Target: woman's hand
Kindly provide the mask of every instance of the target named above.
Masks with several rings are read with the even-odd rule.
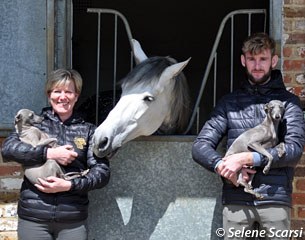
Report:
[[[47,159],[53,159],[57,161],[60,164],[65,166],[69,164],[73,161],[75,160],[75,158],[79,155],[73,150],[73,146],[69,145],[63,145],[65,146],[61,146],[54,148],[48,148],[47,153]]]
[[[40,178],[38,178],[38,184],[35,184],[36,187],[41,191],[47,193],[54,193],[68,191],[70,190],[72,185],[71,181],[68,181],[61,178],[51,176],[49,177],[48,177],[44,180]]]

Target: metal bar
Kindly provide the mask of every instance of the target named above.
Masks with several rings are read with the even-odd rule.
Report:
[[[216,104],[217,88],[217,53],[216,51],[214,58],[214,80],[213,95],[213,106],[217,105]]]
[[[98,18],[97,41],[97,61],[96,78],[96,117],[95,122],[96,120],[96,125],[98,125],[98,121],[99,99],[99,85],[100,67],[100,35],[101,19],[101,15],[102,14],[98,13]]]
[[[187,134],[190,130],[194,122],[196,115],[196,109],[199,107],[202,96],[210,71],[214,56],[216,52],[225,26],[227,21],[231,16],[239,14],[247,14],[251,13],[256,14],[266,14],[266,10],[264,9],[243,9],[239,10],[233,11],[226,15],[224,19],[223,19],[221,23],[210,55],[206,68],[201,84],[199,91],[198,96],[196,100],[190,120],[188,126],[183,134]]]
[[[117,69],[117,34],[118,28],[117,23],[118,25],[117,19],[117,15],[115,15],[115,21],[114,42],[114,63],[113,82],[113,107],[115,106],[116,100],[116,91],[117,75],[116,77]]]
[[[267,19],[266,14],[266,10],[264,10],[264,17],[265,15],[264,20],[264,32],[266,32]]]
[[[129,41],[131,49],[133,49],[132,40],[132,36],[130,28],[127,20],[124,15],[119,12],[119,11],[111,9],[107,9],[93,8],[88,8],[87,11],[89,13],[102,13],[113,14],[119,16],[122,21],[124,24],[125,28]]]
[[[231,55],[230,60],[230,91],[233,91],[233,80],[234,82],[233,76],[233,72],[234,68],[233,70],[234,58],[234,14],[231,18],[231,46],[230,57]]]
[[[97,64],[96,91],[96,125],[98,125],[99,96],[99,92],[100,64],[100,54],[101,48],[100,44],[101,24],[101,14],[113,14],[115,18],[114,19],[115,23],[114,40],[114,60],[113,65],[114,63],[113,76],[113,105],[115,105],[116,93],[117,68],[117,49],[118,41],[117,43],[118,33],[117,35],[118,29],[118,17],[121,19],[124,25],[128,38],[131,50],[131,70],[133,66],[133,53],[132,36],[130,28],[127,20],[124,15],[117,11],[112,9],[89,8],[88,7],[87,11],[89,13],[97,13],[98,15],[98,37],[97,44],[98,42],[97,51]]]
[[[62,8],[61,12],[66,14],[62,14],[63,20],[62,18],[62,23],[59,22],[59,16],[57,16],[57,29],[58,33],[55,35],[60,36],[62,36],[62,41],[57,41],[57,44],[56,51],[58,51],[58,49],[61,49],[61,54],[57,53],[57,59],[56,68],[61,67],[67,68],[67,53],[69,49],[67,48],[68,30],[68,26],[67,22],[68,16],[67,5],[67,1],[61,1],[63,2],[56,1],[57,5],[57,10],[58,12],[59,8]],[[63,26],[62,27],[62,29],[60,29],[59,25]]]
[[[200,108],[198,107],[196,111],[197,119],[196,129],[196,133],[198,134],[200,130],[199,127],[199,123],[200,119],[199,118],[200,112]]]
[[[63,25],[64,31],[63,35],[64,37],[64,46],[63,53],[64,51],[63,58],[63,65],[66,69],[67,67],[67,63],[68,59],[67,58],[69,50],[68,46],[68,42],[67,40],[69,36],[68,25],[68,2],[66,1],[64,1],[64,10],[66,14],[64,16],[64,27]]]
[[[250,12],[248,15],[248,36],[252,35],[251,34],[251,16],[252,16]]]
[[[72,45],[73,27],[73,5],[72,1],[68,1],[66,2],[67,6],[67,15],[66,19],[67,33],[67,39],[66,46],[67,48],[66,63],[67,68],[72,68]]]
[[[50,72],[54,70],[55,62],[55,41],[54,37],[55,27],[55,4],[53,0],[47,0],[47,25],[46,32],[47,42],[46,47],[47,57],[46,76],[48,76]]]

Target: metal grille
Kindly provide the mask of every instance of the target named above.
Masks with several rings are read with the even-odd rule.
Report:
[[[229,22],[231,23],[230,35],[230,39],[226,40],[230,43],[230,77],[229,75],[230,80],[229,85],[230,83],[230,91],[234,90],[233,89],[233,84],[234,76],[233,78],[234,62],[233,55],[235,50],[234,49],[234,35],[240,34],[236,30],[234,23],[234,18],[238,15],[248,15],[248,20],[247,31],[248,37],[252,32],[252,20],[253,16],[258,14],[263,15],[264,19],[263,24],[263,31],[266,32],[266,9],[244,9],[240,10],[237,10],[230,13],[223,19],[220,26],[212,49],[206,69],[202,80],[198,96],[195,103],[189,124],[185,132],[186,135],[189,132],[193,125],[197,115],[197,135],[199,131],[199,111],[201,99],[209,76],[211,74],[213,74],[212,78],[213,82],[213,106],[216,106],[217,95],[216,91],[217,87],[217,67],[220,65],[217,61],[217,52],[219,44],[221,38],[226,24]],[[222,86],[225,83],[221,82]],[[212,71],[212,64],[214,67]]]
[[[96,77],[96,112],[95,110],[96,117],[95,122],[97,126],[99,122],[99,106],[100,72],[100,61],[101,55],[100,57],[101,47],[101,27],[102,15],[113,15],[114,27],[114,38],[113,59],[114,59],[113,66],[113,98],[115,102],[117,89],[116,90],[117,72],[117,50],[118,40],[117,42],[118,36],[118,20],[121,20],[123,23],[126,31],[130,46],[131,51],[130,56],[130,70],[133,66],[132,36],[128,21],[125,16],[116,10],[110,9],[88,8],[86,12],[97,14],[98,18],[97,33],[97,63],[96,72],[97,70]]]

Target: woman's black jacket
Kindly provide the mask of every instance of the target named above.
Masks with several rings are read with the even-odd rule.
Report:
[[[212,113],[210,119],[206,122],[193,145],[192,152],[193,159],[202,166],[211,171],[215,171],[216,164],[222,159],[223,155],[215,150],[222,138],[227,135],[227,149],[237,137],[246,130],[255,126],[261,123],[266,115],[262,107],[271,100],[280,100],[284,102],[285,108],[284,118],[279,127],[279,136],[280,142],[285,142],[285,149],[286,153],[283,157],[279,158],[275,148],[267,149],[273,155],[273,161],[271,169],[266,176],[262,171],[268,160],[263,158],[262,165],[256,168],[256,173],[252,183],[254,190],[262,194],[264,198],[263,200],[257,200],[253,195],[244,192],[243,187],[236,187],[226,181],[223,184],[223,204],[255,205],[272,204],[278,204],[291,206],[292,183],[294,175],[294,169],[301,157],[303,152],[305,140],[305,129],[303,112],[300,106],[298,97],[286,90],[279,70],[272,70],[271,79],[266,85],[250,85],[248,81],[245,82],[241,89],[225,96],[221,99]]]
[[[94,157],[92,150],[92,137],[95,129],[94,125],[83,121],[77,114],[73,114],[73,116],[63,123],[59,120],[58,116],[53,114],[51,108],[45,108],[42,113],[44,120],[38,127],[45,132],[51,137],[55,137],[58,141],[58,145],[72,145],[79,156],[68,166],[63,166],[66,172],[76,171],[80,171],[90,168],[89,173],[85,176],[71,180],[72,186],[70,191],[50,194],[41,192],[25,177],[20,191],[20,197],[18,205],[18,216],[24,219],[37,222],[51,221],[64,222],[72,222],[84,220],[88,217],[88,191],[104,187],[108,183],[110,176],[109,162],[105,159],[101,159]],[[4,158],[18,162],[25,166],[32,166],[46,162],[46,156],[47,146],[41,146],[34,147],[20,141],[17,133],[13,132],[3,143],[2,154]]]

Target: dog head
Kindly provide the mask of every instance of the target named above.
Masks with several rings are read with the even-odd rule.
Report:
[[[269,103],[265,104],[264,109],[267,115],[269,115],[272,119],[276,121],[280,121],[283,117],[285,109],[283,102],[278,100],[271,100]]]
[[[15,117],[15,119],[14,123],[16,127],[19,126],[19,127],[26,126],[33,126],[34,124],[38,124],[42,122],[43,119],[44,118],[37,115],[32,111],[28,109],[22,109],[18,111]]]

